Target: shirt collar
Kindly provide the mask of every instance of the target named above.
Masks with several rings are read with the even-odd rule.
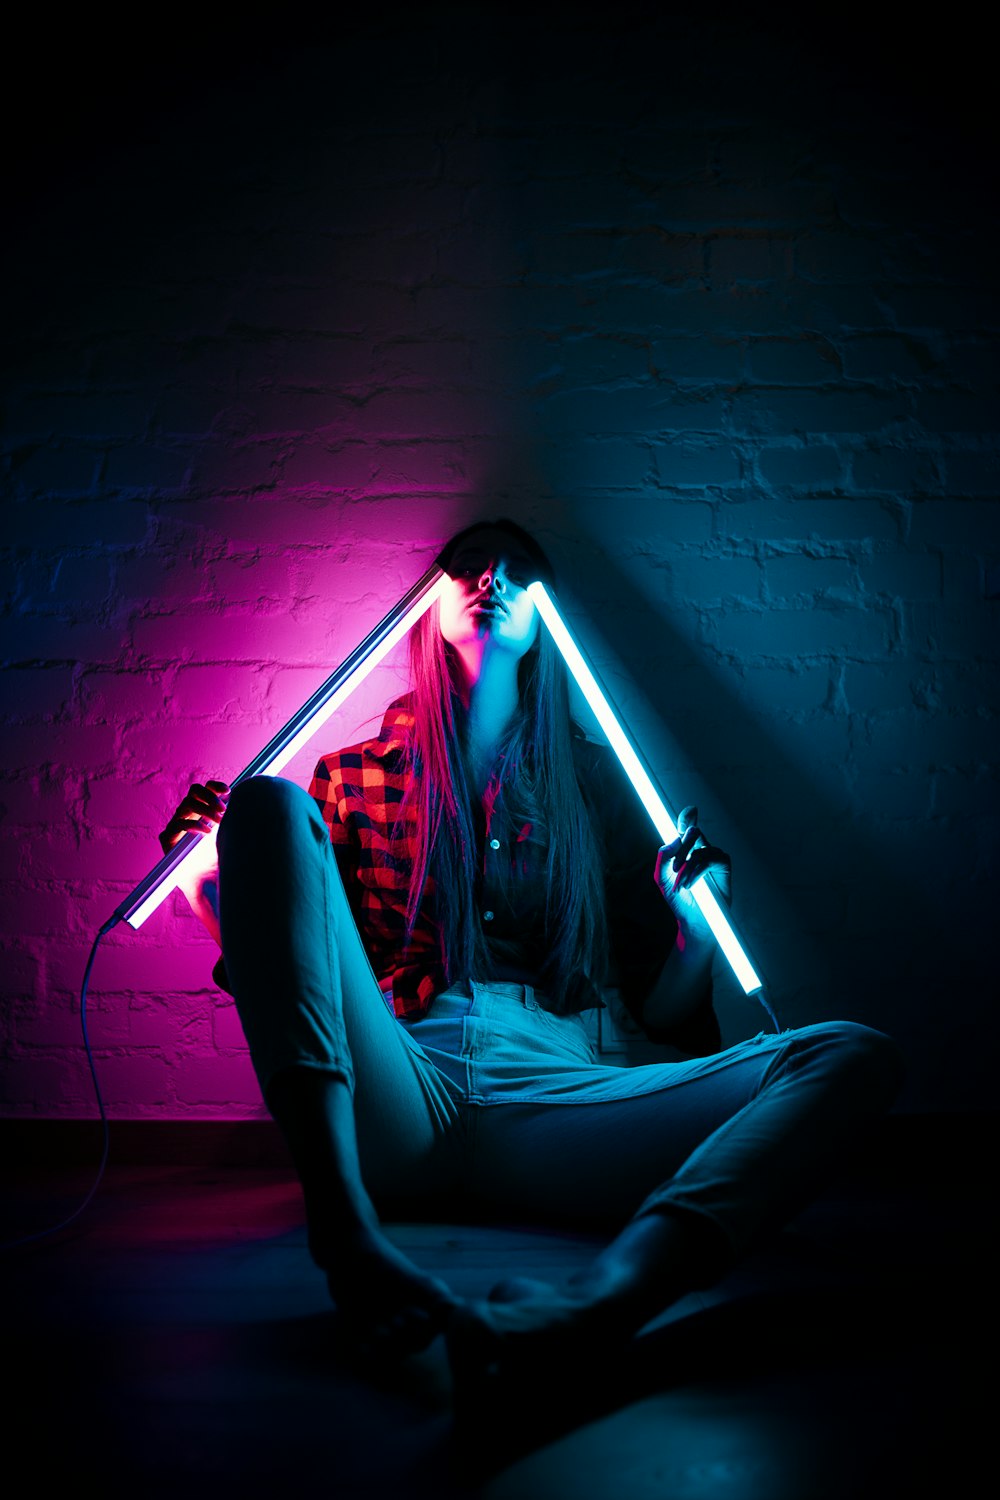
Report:
[[[378,737],[365,747],[365,754],[379,761],[388,760],[390,756],[398,756],[407,750],[410,740],[410,736],[415,720],[411,705],[412,697],[408,695],[388,705]]]

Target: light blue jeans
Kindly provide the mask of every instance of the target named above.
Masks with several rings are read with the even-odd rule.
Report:
[[[891,1105],[901,1079],[897,1048],[885,1035],[855,1023],[831,1022],[757,1037],[708,1057],[629,1068],[600,1063],[580,1017],[556,1017],[545,1010],[531,986],[495,981],[454,986],[435,999],[425,1019],[398,1021],[380,990],[352,917],[324,822],[312,798],[288,781],[261,777],[235,787],[219,833],[221,929],[227,971],[264,1098],[276,1073],[305,1065],[343,1077],[352,1089],[362,1174],[373,1200],[399,1211],[439,1203],[582,1227],[619,1226],[633,1216],[694,1211],[718,1226],[732,1254],[741,1252],[764,1230],[786,1218],[823,1184],[821,1178]]]

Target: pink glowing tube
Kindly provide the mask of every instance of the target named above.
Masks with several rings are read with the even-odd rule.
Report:
[[[436,562],[366,637],[235,779],[232,786],[253,776],[278,774],[440,595],[447,577]],[[185,858],[204,840],[201,833],[186,833],[117,908],[104,931],[123,919],[137,930],[178,884],[178,871]]]

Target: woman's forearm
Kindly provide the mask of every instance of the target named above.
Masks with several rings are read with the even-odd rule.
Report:
[[[218,873],[217,869],[206,874],[198,874],[192,879],[179,882],[179,886],[192,910],[221,949],[221,936],[219,918],[219,896]]]

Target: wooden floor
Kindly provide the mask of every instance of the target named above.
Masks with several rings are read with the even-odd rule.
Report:
[[[93,1202],[73,1227],[5,1255],[6,1468],[23,1467],[25,1492],[45,1492],[53,1482],[97,1488],[102,1496],[429,1496],[540,1497],[783,1500],[978,1493],[980,1464],[991,1470],[996,1388],[995,1138],[977,1150],[946,1149],[926,1132],[907,1158],[885,1151],[843,1174],[814,1205],[711,1292],[688,1297],[641,1334],[629,1359],[588,1396],[526,1393],[455,1425],[451,1381],[441,1342],[378,1381],[354,1368],[340,1349],[324,1283],[308,1260],[297,1186],[283,1167],[111,1164]],[[558,1279],[590,1258],[601,1239],[516,1225],[391,1223],[393,1241],[463,1295],[482,1295],[512,1272]],[[8,1163],[4,1238],[60,1221],[89,1186],[94,1171]]]

